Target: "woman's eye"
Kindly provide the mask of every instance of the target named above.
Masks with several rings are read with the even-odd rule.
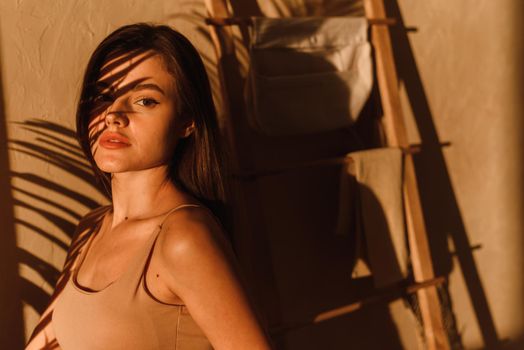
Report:
[[[141,98],[135,102],[138,103],[136,104],[146,107],[151,107],[159,103],[155,100],[151,98]]]

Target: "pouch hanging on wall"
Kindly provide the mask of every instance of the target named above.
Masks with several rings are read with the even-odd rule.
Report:
[[[362,17],[319,17],[275,18],[253,17],[250,35],[250,68],[248,78],[251,91],[250,98],[252,111],[249,115],[250,126],[261,133],[271,136],[284,136],[316,133],[348,127],[355,122],[370,94],[373,82],[371,52],[371,47],[367,37],[368,27],[367,20]]]
[[[364,246],[350,247],[354,249],[365,249],[365,255],[358,251],[353,254],[357,256],[366,255],[375,284],[377,288],[386,287],[405,279],[408,275],[408,251],[406,235],[406,225],[404,215],[403,184],[403,155],[400,148],[377,148],[353,152],[346,155],[351,160],[341,173],[341,179],[339,209],[336,231],[338,235],[346,235],[351,234],[350,230],[356,230],[357,242],[365,242]],[[353,209],[358,207],[358,211],[354,213]]]

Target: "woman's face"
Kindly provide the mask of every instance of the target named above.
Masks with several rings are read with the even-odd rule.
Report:
[[[97,111],[91,117],[89,124],[89,133],[92,154],[97,165],[103,172],[116,173],[142,170],[168,164],[179,138],[187,135],[190,120],[181,121],[176,118],[176,105],[174,80],[165,67],[162,58],[156,53],[149,51],[128,59],[116,58],[106,63],[101,70],[101,75],[97,83],[98,94],[96,100]]]

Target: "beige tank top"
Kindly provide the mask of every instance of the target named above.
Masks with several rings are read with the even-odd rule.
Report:
[[[167,217],[177,209],[189,206],[199,206],[192,204],[185,204],[170,210],[120,277],[114,282],[100,291],[91,291],[79,285],[76,278],[96,232],[88,238],[72,267],[70,277],[62,291],[58,296],[52,317],[52,323],[57,341],[63,350],[112,350],[121,349],[132,350],[136,349],[207,350],[213,348],[202,331],[192,318],[185,305],[169,304],[159,301],[149,292],[145,283],[145,273],[158,236]],[[98,222],[99,228],[102,220]]]

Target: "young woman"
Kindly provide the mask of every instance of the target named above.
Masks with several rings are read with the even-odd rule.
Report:
[[[112,204],[93,211],[80,222],[69,252],[62,283],[25,349],[61,348],[66,350],[155,349],[270,349],[270,342],[242,286],[231,247],[215,210],[224,199],[223,171],[217,122],[208,79],[200,55],[185,37],[166,26],[136,24],[122,27],[111,34],[97,47],[87,66],[77,112],[77,131],[80,142],[98,177],[110,192]]]

